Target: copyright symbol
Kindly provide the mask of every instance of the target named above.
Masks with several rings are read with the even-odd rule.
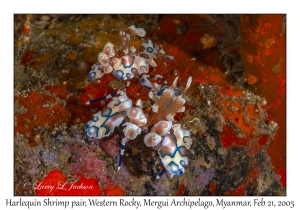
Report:
[[[31,188],[31,182],[25,182],[23,185],[23,189],[27,189]]]

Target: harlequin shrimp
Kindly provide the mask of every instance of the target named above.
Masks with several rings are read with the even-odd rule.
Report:
[[[113,44],[109,42],[105,45],[103,50],[98,56],[98,61],[92,66],[88,76],[89,80],[94,80],[98,79],[98,83],[105,74],[112,73],[118,79],[127,81],[125,88],[125,92],[130,84],[129,80],[135,77],[137,78],[144,74],[149,73],[149,66],[156,67],[157,65],[153,58],[160,56],[165,59],[170,60],[175,60],[171,55],[166,55],[162,48],[162,47],[153,44],[151,40],[148,39],[142,43],[139,49],[139,54],[137,55],[135,54],[136,50],[133,46],[129,48],[129,52],[125,55],[121,57],[115,57],[116,51]],[[143,37],[145,33],[144,29],[140,28],[135,28],[135,26],[131,26],[127,28],[135,35]],[[120,36],[124,36],[123,41],[127,43],[130,39],[130,35],[120,32]],[[160,75],[151,77],[162,78]],[[146,84],[142,83],[143,87]]]
[[[134,139],[140,134],[143,127],[151,127],[151,132],[144,136],[144,142],[148,147],[159,146],[158,152],[162,162],[163,168],[157,176],[157,180],[162,176],[164,172],[168,171],[172,176],[177,174],[180,175],[184,173],[184,167],[188,165],[188,151],[191,145],[190,131],[181,128],[181,124],[172,124],[175,114],[184,111],[185,100],[183,96],[191,84],[192,78],[190,77],[183,92],[179,96],[177,86],[178,77],[176,78],[172,86],[167,85],[163,86],[152,84],[144,75],[144,78],[147,82],[148,89],[150,90],[149,95],[152,101],[152,105],[143,110],[143,104],[139,99],[137,103],[137,107],[132,107],[132,100],[127,97],[125,92],[119,91],[114,95],[110,95],[96,100],[104,100],[113,97],[113,100],[105,107],[100,111],[94,115],[93,119],[86,124],[85,129],[89,137],[92,137],[100,139],[110,135],[114,130],[114,128],[118,126],[126,119],[126,121],[123,125],[124,138],[122,138],[120,155],[118,165],[118,169],[120,169],[125,148],[126,142]],[[119,95],[121,96],[114,97],[114,96]]]
[[[146,64],[146,60],[141,57],[134,55],[126,55],[120,58],[113,58],[110,63],[113,68],[113,72],[114,76],[120,80],[129,80],[136,76],[137,76],[144,73],[148,73],[149,69],[149,67],[147,63]]]
[[[116,53],[114,49],[114,45],[111,43],[109,42],[104,46],[103,51],[98,54],[98,61],[92,66],[90,71],[88,75],[88,77],[90,80],[94,80],[96,79],[100,80],[104,74],[111,73],[113,70],[112,66],[110,64],[110,58],[114,57]]]
[[[142,57],[147,60],[147,62],[150,66],[155,67],[157,66],[156,62],[152,59],[158,56],[160,56],[166,60],[174,60],[174,57],[173,57],[169,55],[165,55],[165,54],[164,50],[160,46],[153,44],[151,40],[149,39],[142,43],[142,44],[139,48],[139,56]]]
[[[116,57],[111,60],[110,64],[113,68],[113,72],[114,76],[120,80],[129,80],[136,76],[142,75],[149,72],[149,66],[156,67],[157,65],[155,61],[153,59],[156,55],[160,55],[164,58],[170,60],[174,60],[174,58],[173,57],[168,55],[164,55],[165,53],[162,48],[158,46],[153,44],[151,40],[147,39],[144,43],[143,42],[139,49],[139,55],[135,55],[135,48],[133,47],[130,48],[130,54],[128,55],[123,56],[120,58],[116,58]],[[145,86],[145,83],[142,82],[142,85]],[[157,77],[162,78],[159,74]]]
[[[184,168],[188,163],[188,151],[190,148],[192,142],[190,136],[190,131],[181,128],[180,124],[172,124],[174,117],[176,113],[185,111],[185,107],[184,105],[186,101],[183,97],[190,85],[192,81],[192,77],[189,77],[188,81],[184,90],[179,96],[177,87],[178,76],[174,81],[172,86],[163,86],[159,91],[155,91],[151,90],[149,94],[150,99],[155,103],[148,109],[150,117],[147,123],[148,126],[152,127],[151,132],[145,135],[144,142],[148,147],[152,147],[161,144],[158,150],[158,152],[164,167],[161,171],[157,176],[157,179],[161,177],[164,172],[167,171],[171,174],[171,176],[178,174],[180,175],[184,173]],[[174,131],[170,132],[171,128]]]
[[[126,138],[133,139],[139,134],[140,134],[141,130],[139,127],[144,125],[147,123],[147,119],[143,113],[142,109],[138,108],[132,107],[132,100],[127,97],[125,92],[120,91],[116,92],[121,96],[116,97],[105,107],[100,111],[95,114],[94,115],[91,121],[88,122],[85,127],[88,136],[100,139],[104,137],[108,136],[113,132],[115,127],[119,126],[123,121],[126,116],[129,120],[129,122],[124,123],[125,127],[124,132]]]
[[[142,28],[137,28],[133,25],[129,27],[126,29],[130,30],[131,33],[136,36],[143,37],[146,35],[146,31]]]

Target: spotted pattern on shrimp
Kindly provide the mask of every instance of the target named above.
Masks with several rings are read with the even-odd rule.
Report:
[[[180,175],[184,173],[184,167],[189,164],[188,163],[188,150],[190,147],[191,143],[189,135],[190,135],[190,132],[186,130],[180,128],[170,134],[166,135],[162,143],[162,145],[159,149],[158,152],[160,156],[163,165],[170,174],[173,175],[179,174]]]
[[[120,80],[129,80],[135,76],[137,76],[142,73],[147,73],[149,67],[144,58],[138,56],[130,55],[126,55],[118,59],[119,58],[114,58],[111,62],[112,67],[114,68],[113,72],[114,76]]]

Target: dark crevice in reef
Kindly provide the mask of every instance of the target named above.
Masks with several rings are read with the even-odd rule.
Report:
[[[221,52],[220,60],[222,61],[224,65],[226,70],[225,73],[226,74],[229,81],[234,85],[245,88],[246,84],[246,73],[241,60],[241,56],[238,52],[238,54],[234,54],[224,47],[224,45],[219,45],[219,48]]]
[[[157,195],[156,189],[152,186],[150,182],[145,182],[144,186],[146,190],[146,194],[145,192],[144,196],[153,196]]]
[[[216,195],[222,195],[230,189],[236,188],[237,187],[243,182],[249,171],[249,160],[250,160],[244,147],[233,147],[228,150],[228,153],[225,160],[223,164],[220,165],[218,169],[216,169],[216,174],[215,179],[217,183],[216,188]]]

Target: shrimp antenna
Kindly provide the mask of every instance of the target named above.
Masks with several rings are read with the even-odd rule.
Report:
[[[178,78],[178,76],[177,76],[174,81],[172,85],[172,87],[174,90],[177,86]]]
[[[192,77],[191,75],[188,79],[186,86],[184,90],[181,95],[184,95],[187,90],[190,86],[192,81]]]

